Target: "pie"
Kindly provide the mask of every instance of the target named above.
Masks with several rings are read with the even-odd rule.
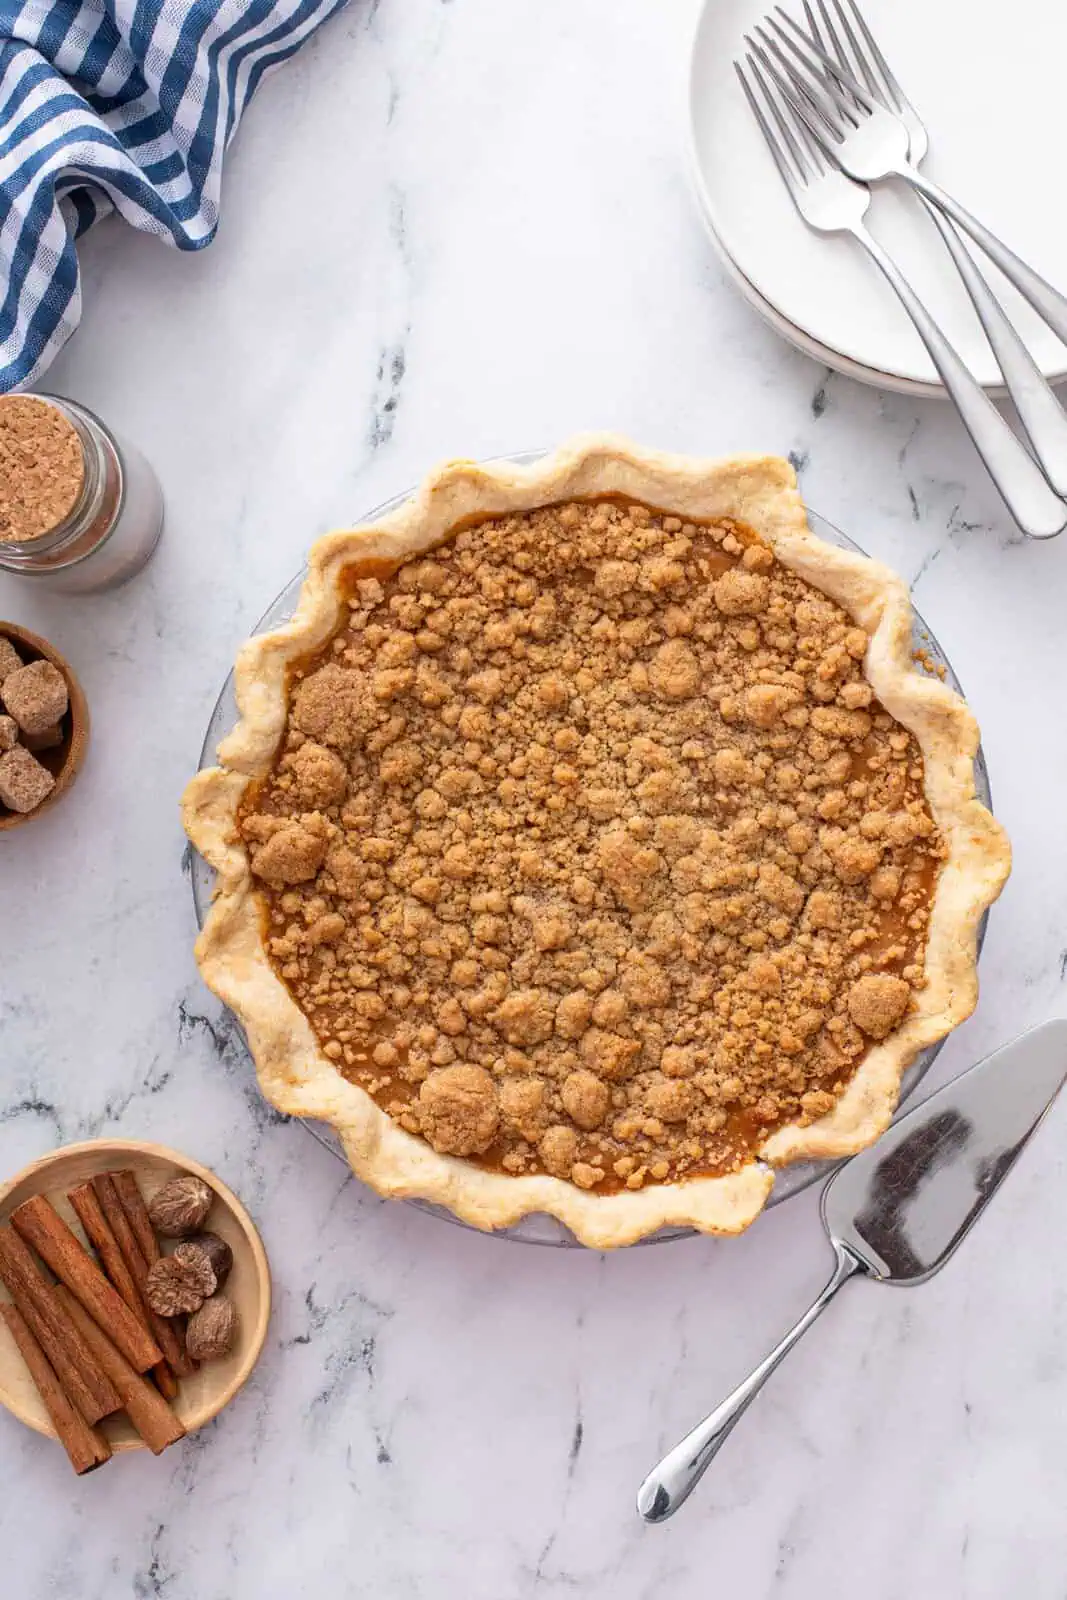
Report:
[[[789,464],[761,456],[711,462],[645,451],[610,436],[586,436],[530,466],[449,461],[381,522],[319,540],[293,621],[243,646],[235,672],[240,722],[183,797],[185,828],[218,875],[215,899],[196,951],[205,980],[243,1022],[265,1094],[279,1109],[332,1122],[358,1175],[386,1195],[427,1197],[484,1229],[547,1211],[597,1248],[628,1243],[667,1223],[735,1234],[759,1214],[781,1163],[850,1154],[876,1139],[893,1115],[905,1066],[974,1010],[978,926],[1010,870],[1008,841],[973,789],[978,725],[961,699],[914,659],[907,588],[885,566],[812,537]]]

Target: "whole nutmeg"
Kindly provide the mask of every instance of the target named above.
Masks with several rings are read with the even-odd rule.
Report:
[[[156,1232],[167,1238],[183,1238],[198,1232],[206,1219],[214,1198],[213,1191],[207,1183],[194,1175],[183,1175],[170,1180],[157,1191],[148,1204],[149,1217]]]
[[[144,1298],[150,1309],[160,1316],[169,1317],[198,1311],[208,1297],[214,1294],[217,1286],[216,1275],[207,1254],[196,1243],[179,1244],[172,1254],[160,1258],[149,1269],[144,1285]]]
[[[187,1241],[187,1246],[199,1248],[210,1262],[215,1274],[217,1287],[221,1288],[228,1276],[233,1265],[233,1253],[229,1244],[217,1234],[210,1232],[202,1232]]]
[[[189,1356],[196,1361],[209,1361],[228,1354],[233,1348],[238,1333],[238,1317],[235,1305],[224,1295],[214,1294],[190,1317],[186,1330],[186,1346]]]

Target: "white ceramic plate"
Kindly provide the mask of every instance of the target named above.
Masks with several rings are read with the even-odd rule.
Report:
[[[1041,0],[1015,0],[1009,12],[991,0],[944,0],[921,8],[912,0],[863,0],[864,13],[901,82],[927,124],[932,145],[924,168],[1053,283],[1067,283],[1067,210],[1058,202],[1062,140],[1060,102],[1063,59],[1067,53],[1067,9]],[[690,150],[698,192],[714,241],[746,295],[779,331],[817,359],[869,382],[917,393],[942,392],[933,366],[896,298],[858,246],[850,239],[821,237],[807,230],[792,205],[736,80],[732,63],[746,31],[768,8],[763,0],[705,0],[694,39],[690,83]],[[917,199],[881,185],[875,192],[867,219],[982,383],[995,389],[1000,377],[956,271]],[[1067,351],[991,266],[989,274],[1045,374],[1053,381],[1067,379]],[[798,0],[787,3],[800,16]]]
[[[717,236],[706,212],[702,212],[708,235],[726,272],[745,298],[779,335],[817,362],[866,384],[911,396],[939,399],[948,398],[939,381],[933,384],[921,383],[869,368],[823,345],[785,318],[755,287],[739,269]],[[991,393],[1004,393],[1002,386],[991,388]]]

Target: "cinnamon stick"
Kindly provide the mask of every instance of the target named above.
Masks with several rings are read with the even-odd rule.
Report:
[[[135,1277],[135,1262],[129,1261],[91,1183],[84,1183],[68,1192],[68,1198],[90,1242],[96,1250],[107,1276],[150,1336],[153,1331],[150,1311],[144,1301],[140,1286]],[[177,1382],[166,1358],[167,1352],[163,1340],[159,1340],[165,1359],[152,1369],[152,1375],[165,1398],[172,1399],[177,1395]],[[120,1207],[122,1220],[138,1261],[144,1265]]]
[[[159,1257],[161,1253],[158,1241],[148,1213],[147,1207],[132,1169],[121,1169],[109,1174],[146,1261],[150,1267]]]
[[[144,1285],[149,1266],[120,1199],[111,1174],[106,1173],[95,1176],[92,1181],[93,1191],[106,1220],[114,1235],[124,1259],[136,1283],[141,1301],[148,1315],[150,1328],[164,1353],[166,1360],[178,1376],[190,1376],[196,1369],[186,1354],[183,1337],[174,1323],[152,1311],[144,1298]]]
[[[0,1304],[0,1315],[8,1327],[28,1369],[58,1437],[76,1473],[80,1475],[93,1470],[111,1458],[110,1445],[97,1430],[88,1425],[68,1397],[41,1347],[15,1304]]]
[[[44,1195],[35,1195],[24,1202],[11,1214],[11,1222],[28,1244],[38,1252],[98,1326],[105,1328],[125,1357],[138,1372],[146,1371],[162,1360],[162,1352]]]
[[[179,1393],[179,1384],[176,1376],[168,1361],[165,1359],[151,1369],[151,1376],[156,1386],[165,1400],[169,1402],[175,1400]]]
[[[122,1405],[134,1427],[150,1450],[156,1455],[185,1435],[184,1426],[156,1388],[136,1371],[119,1349],[94,1321],[68,1288],[59,1285],[56,1293],[118,1392]]]
[[[70,1318],[55,1296],[55,1291],[38,1267],[33,1255],[17,1234],[11,1228],[0,1228],[0,1277],[58,1377],[65,1391],[87,1423],[93,1424],[120,1408],[121,1400]]]
[[[160,1247],[135,1175],[130,1169],[124,1169],[101,1175],[97,1188],[98,1197],[118,1236],[118,1218],[109,1211],[105,1193],[114,1192],[143,1258],[147,1270],[161,1255]],[[197,1369],[197,1364],[187,1355],[183,1331],[179,1324],[163,1319],[174,1335],[177,1345],[177,1360],[161,1335],[160,1330],[154,1321],[153,1326],[170,1363],[179,1377],[191,1376]]]

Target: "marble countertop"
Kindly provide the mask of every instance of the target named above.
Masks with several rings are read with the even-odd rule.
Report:
[[[224,1014],[199,982],[191,953],[194,925],[177,803],[235,648],[322,530],[352,521],[444,456],[510,452],[605,426],[659,446],[710,454],[756,449],[792,454],[810,504],[905,574],[981,717],[997,809],[1016,843],[1015,873],[990,923],[979,1012],[945,1046],[932,1081],[942,1081],[1021,1029],[1062,1009],[1067,937],[1063,912],[1067,541],[1027,545],[1013,532],[948,408],[877,393],[815,366],[769,332],[722,275],[690,198],[682,156],[683,85],[692,0],[355,1],[260,92],[230,154],[220,237],[204,255],[180,257],[111,220],[86,241],[84,325],[44,385],[86,403],[139,442],[164,481],[168,525],[155,562],[131,587],[98,599],[69,600],[0,578],[0,614],[46,633],[76,664],[94,709],[95,745],[72,799],[0,846],[0,1174],[63,1142],[109,1134],[159,1138],[215,1167],[257,1216],[275,1272],[276,1314],[254,1379],[214,1424],[157,1460],[131,1457],[76,1483],[59,1451],[0,1415],[0,1535],[7,1593],[21,1600],[301,1600],[516,1600],[545,1596],[614,1600],[837,1595],[1002,1600],[1025,1572],[1028,1600],[1062,1598],[1067,1547],[1062,1419],[1067,1401],[1067,1293],[1063,1272],[1067,1106],[1052,1117],[975,1236],[943,1275],[918,1292],[852,1285],[770,1385],[685,1511],[660,1530],[639,1523],[633,1495],[648,1466],[760,1357],[821,1285],[830,1265],[811,1191],[772,1211],[738,1242],[693,1239],[606,1256],[495,1241],[369,1194],[304,1130],[269,1111]]]

